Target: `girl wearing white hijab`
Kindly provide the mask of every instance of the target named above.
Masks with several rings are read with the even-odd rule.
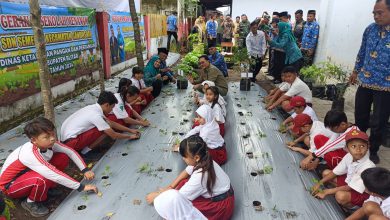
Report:
[[[185,138],[187,138],[193,135],[198,134],[206,143],[209,150],[209,153],[215,162],[216,162],[220,165],[226,163],[227,159],[227,154],[225,145],[223,137],[220,134],[220,129],[218,124],[215,120],[214,116],[213,111],[209,105],[201,105],[196,111],[196,118],[194,119],[195,123],[200,125],[195,127],[188,132]],[[177,152],[179,146],[177,145],[174,147]]]

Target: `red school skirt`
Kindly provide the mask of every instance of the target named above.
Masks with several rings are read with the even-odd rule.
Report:
[[[201,196],[200,196],[192,201],[192,203],[196,209],[197,208],[208,220],[230,220],[234,212],[234,204],[235,198],[233,192],[233,194],[229,196],[223,200],[214,202],[211,198],[205,198]],[[188,180],[189,179],[185,179],[180,182],[176,188],[178,191]]]
[[[208,148],[208,151],[211,157],[217,164],[222,165],[226,163],[227,161],[227,153],[226,149],[225,144],[223,146],[215,149],[212,149]]]

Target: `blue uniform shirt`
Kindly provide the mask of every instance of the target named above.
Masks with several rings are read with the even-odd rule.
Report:
[[[319,25],[317,22],[313,21],[314,22],[306,22],[305,27],[304,25],[304,30],[301,44],[301,48],[304,49],[315,49],[317,45],[319,34]]]
[[[216,21],[210,20],[206,23],[207,37],[211,36],[212,38],[216,38],[217,36],[217,27],[218,25]]]
[[[168,15],[167,22],[167,31],[176,32],[177,30],[177,17],[174,15],[170,15],[169,17]]]
[[[208,56],[210,60],[211,64],[218,68],[223,74],[226,78],[228,76],[228,72],[226,63],[224,59],[224,56],[217,51],[216,52],[214,55],[210,55]]]
[[[375,22],[367,27],[363,35],[362,43],[359,52],[357,56],[355,67],[354,69],[358,74],[359,83],[364,87],[376,90],[382,91],[386,91],[390,92],[390,25],[384,27],[379,26]]]

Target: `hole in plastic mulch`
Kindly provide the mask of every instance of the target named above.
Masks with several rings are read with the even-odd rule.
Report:
[[[172,172],[172,169],[165,169],[166,172]]]
[[[129,154],[127,153],[122,153],[122,156],[127,156]]]
[[[108,179],[110,177],[108,176],[102,176],[101,179]]]
[[[253,206],[260,206],[261,204],[261,202],[259,201],[253,201]]]
[[[251,176],[257,176],[258,175],[257,172],[251,172],[251,174],[250,172]]]
[[[81,205],[77,207],[78,210],[82,210],[86,209],[86,205]]]

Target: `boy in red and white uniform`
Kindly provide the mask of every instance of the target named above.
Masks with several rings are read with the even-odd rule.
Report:
[[[17,199],[27,197],[27,200],[22,200],[22,207],[30,212],[32,216],[39,217],[47,215],[50,212],[48,208],[39,203],[46,200],[51,191],[53,195],[59,193],[53,190],[57,183],[69,188],[81,191],[93,191],[97,194],[97,188],[93,185],[84,185],[75,180],[63,172],[67,166],[70,158],[84,174],[85,179],[90,180],[94,178],[94,173],[88,169],[83,160],[75,150],[56,141],[55,127],[48,119],[42,118],[38,118],[27,124],[24,130],[25,134],[30,138],[30,141],[14,150],[7,158],[0,172],[0,188],[3,193],[9,197]]]
[[[138,139],[140,135],[139,131],[135,129],[131,129],[108,119],[106,117],[113,109],[118,102],[118,101],[112,92],[103,91],[99,96],[97,103],[85,107],[75,112],[64,121],[61,128],[61,142],[74,149],[77,151],[81,151],[82,154],[86,154],[97,146],[108,136],[114,139]],[[134,135],[123,134],[115,131],[115,130],[132,133]]]

